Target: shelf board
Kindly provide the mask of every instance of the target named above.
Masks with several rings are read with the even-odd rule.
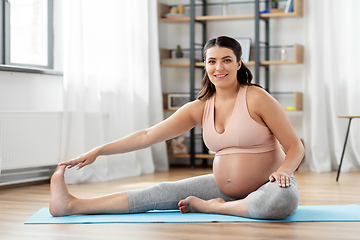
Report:
[[[290,112],[301,112],[303,109],[303,96],[302,92],[290,92],[285,94],[291,94],[293,95],[292,108],[284,108],[285,111]],[[164,108],[164,111],[174,112],[178,109],[172,109]],[[278,93],[272,93],[273,97],[275,95],[281,94],[281,92],[276,92]]]
[[[300,62],[292,61],[261,61],[260,64],[263,65],[282,65],[293,64],[297,64]]]
[[[299,44],[294,44],[293,48],[294,50],[294,59],[286,61],[273,60],[275,61],[270,60],[264,61],[260,61],[260,65],[266,65],[264,66],[271,65],[286,65],[299,64],[303,63],[303,46]],[[191,65],[189,64],[161,64],[162,67],[188,67]],[[195,66],[198,67],[204,67],[204,62],[195,62]],[[245,65],[250,66],[255,65],[255,62],[253,61],[248,61],[250,62],[246,62]]]
[[[195,158],[201,159],[202,158],[207,158],[209,159],[214,158],[215,155],[213,154],[195,154]],[[169,154],[168,157],[177,158],[190,158],[190,154]]]
[[[295,110],[297,109],[292,110],[284,109],[286,112],[302,112],[302,110]]]
[[[294,11],[289,13],[280,12],[276,12],[266,13],[260,14],[260,17],[265,19],[276,18],[284,18],[303,17],[303,0],[294,0]],[[243,15],[229,15],[223,16],[225,15],[205,16],[200,16],[194,17],[196,21],[204,22],[211,21],[219,21],[238,20],[255,19],[255,14],[247,14]],[[159,21],[162,22],[186,22],[190,21],[190,17],[165,18],[165,14],[170,11],[170,5],[165,4],[160,2],[158,7]]]
[[[184,63],[186,64],[161,64],[162,67],[188,67],[191,65],[188,63]]]
[[[299,62],[293,61],[262,61],[261,60],[260,65],[278,65],[295,64],[299,64]],[[189,64],[161,64],[162,67],[188,67],[191,65]],[[199,67],[204,67],[204,63],[202,62],[198,62],[194,64],[196,65],[194,66]],[[254,61],[250,61],[246,63],[244,63],[248,66],[256,65]]]
[[[206,158],[210,159],[215,157],[215,154],[195,154],[195,158]]]
[[[163,67],[190,67],[190,64],[188,63],[184,63],[186,64],[160,64],[162,68]],[[200,67],[204,67],[204,63],[202,62],[197,62],[196,61],[195,66]]]
[[[204,62],[195,62],[195,66],[198,67],[204,67]]]
[[[301,63],[294,60],[295,61],[273,61],[269,60],[267,61],[260,61],[260,65],[266,65],[264,66],[271,65],[281,65],[293,64],[297,64]],[[245,65],[250,66],[255,65],[255,62],[254,61],[250,61],[246,63],[245,64]]]
[[[170,22],[168,23],[177,22],[188,22],[190,21],[190,17],[178,17],[174,18],[160,18],[159,21],[162,22]]]
[[[268,13],[260,14],[260,17],[268,19],[273,18],[287,18],[298,17],[302,17],[302,14],[301,14],[297,12],[292,12],[288,13]]]
[[[210,21],[220,21],[225,20],[223,21],[233,20],[250,19],[251,19],[255,18],[255,14],[250,14],[246,15],[228,15],[224,16],[224,15],[205,16],[201,16],[195,17],[195,20],[203,22]]]
[[[224,15],[204,16],[199,16],[195,17],[195,20],[200,22],[217,21],[241,20],[246,20],[255,19],[255,14],[249,14],[245,15],[230,15],[222,16]],[[260,14],[260,17],[268,19],[273,18],[285,18],[300,17],[302,16],[295,12],[290,12],[292,13],[268,13]],[[179,22],[188,22],[190,21],[190,17],[179,17],[175,18],[160,18],[159,21],[162,22],[170,22],[168,23],[174,22],[172,23]]]
[[[303,109],[298,110],[300,109],[284,109],[285,111],[290,112],[301,112],[302,110]],[[176,109],[163,109],[164,111],[171,112],[175,112],[178,110]]]
[[[164,111],[171,112],[175,112],[179,109],[174,109],[164,108]]]

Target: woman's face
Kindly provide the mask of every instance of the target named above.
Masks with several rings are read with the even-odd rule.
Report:
[[[241,66],[241,61],[237,63],[236,57],[232,50],[228,48],[215,46],[208,49],[206,53],[205,65],[206,71],[209,77],[211,82],[218,88],[227,87],[237,83],[237,72]]]

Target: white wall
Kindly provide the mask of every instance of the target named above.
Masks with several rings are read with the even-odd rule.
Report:
[[[25,73],[0,71],[0,111],[62,111],[62,76],[48,75]]]
[[[303,45],[306,50],[304,25],[306,18],[304,15],[302,18],[282,18],[270,20],[270,45],[292,45],[296,43]],[[298,91],[303,92],[303,67],[300,63],[299,65],[282,65],[270,67],[270,91]],[[255,30],[254,32],[255,20],[233,20],[231,21],[216,21],[207,23],[208,39],[222,35],[226,35],[234,37],[250,37],[254,43]],[[189,24],[185,23],[159,23],[159,43],[161,48],[167,48],[174,49],[178,43],[184,48],[189,48],[189,35],[190,31]],[[189,89],[189,71],[185,68],[168,68],[161,69],[163,86],[163,92],[187,92]],[[237,5],[229,5],[228,10],[228,15],[237,14],[253,14],[253,4],[239,4]],[[301,139],[303,135],[302,130],[302,112],[287,112],[292,124]],[[221,15],[221,6],[211,6],[208,10],[208,15]],[[189,4],[188,0],[159,0],[169,5],[184,4]],[[200,89],[201,83],[202,70],[196,70],[196,87]],[[201,28],[200,24],[196,24],[196,42],[201,44]],[[263,85],[264,74],[261,73],[260,80]],[[264,33],[264,25],[262,22],[260,32]],[[200,6],[196,13],[197,16],[201,15],[200,11]],[[264,41],[264,34],[261,33],[260,40]],[[220,2],[217,0],[208,0],[208,2]],[[254,66],[249,66],[250,70],[254,71]],[[185,8],[186,13],[189,13],[189,9]]]
[[[54,75],[27,73],[0,71],[0,111],[62,111],[63,107],[63,97],[62,76]],[[54,0],[54,69],[57,71],[63,71],[62,40],[61,0]]]

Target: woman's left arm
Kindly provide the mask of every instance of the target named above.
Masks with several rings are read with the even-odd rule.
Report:
[[[278,101],[263,89],[256,87],[252,87],[251,102],[255,106],[254,112],[267,126],[282,145],[286,153],[285,159],[282,165],[277,170],[269,176],[269,180],[272,182],[276,180],[281,187],[287,187],[291,185],[291,181],[290,177],[297,168],[302,160],[305,152],[303,145],[294,130],[287,116],[285,111]]]

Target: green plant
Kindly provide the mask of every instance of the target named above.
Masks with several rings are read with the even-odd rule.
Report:
[[[182,53],[182,49],[180,45],[177,45],[176,53],[177,52],[178,53]]]
[[[182,49],[180,45],[177,45],[176,54],[176,58],[182,58],[183,56],[183,54]]]

